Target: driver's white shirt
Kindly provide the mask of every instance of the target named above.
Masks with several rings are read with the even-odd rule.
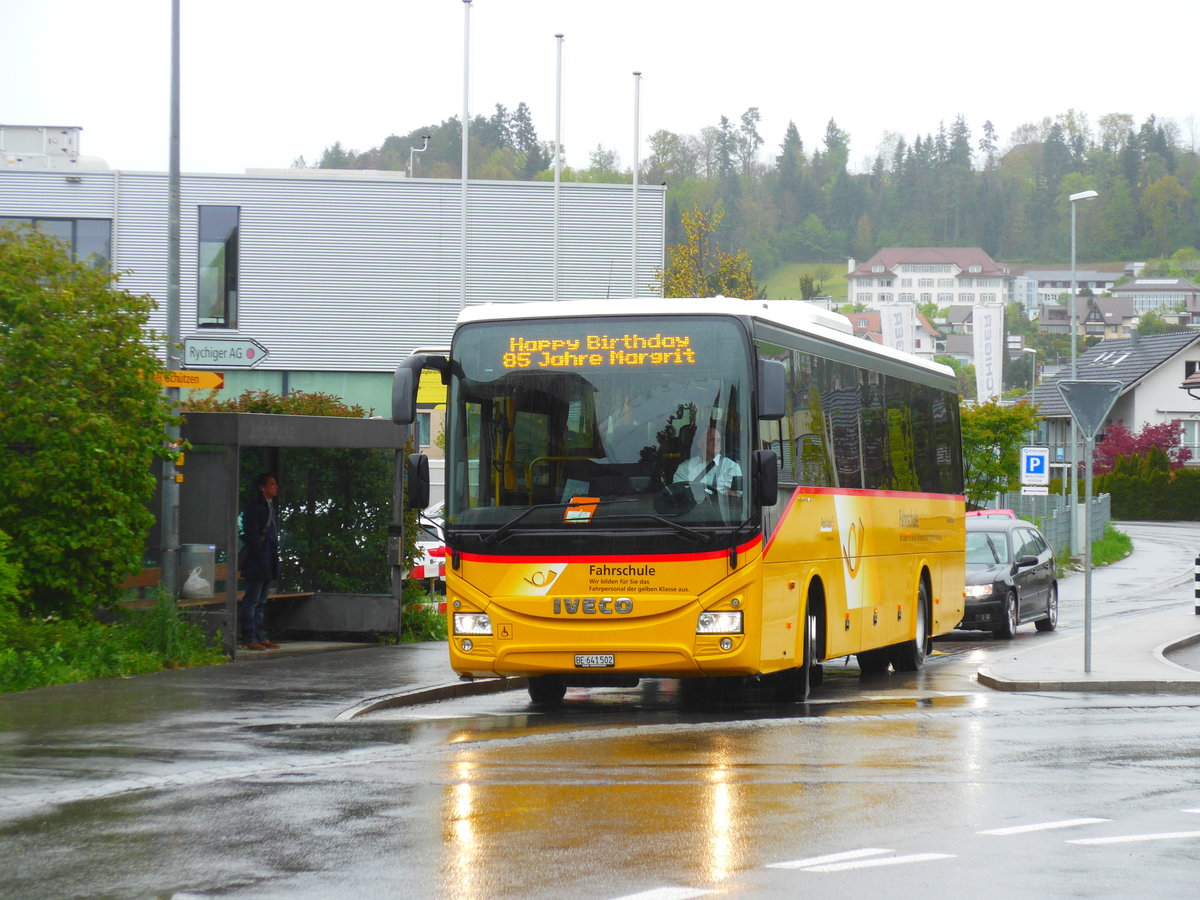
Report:
[[[726,493],[731,490],[733,478],[742,475],[740,467],[735,461],[718,453],[714,458],[715,463],[709,471],[705,472],[709,462],[700,457],[693,457],[680,464],[673,477],[674,482],[696,482],[707,487],[713,487],[720,493]]]

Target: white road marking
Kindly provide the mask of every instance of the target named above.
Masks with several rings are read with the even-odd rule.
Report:
[[[811,866],[840,862],[894,852],[893,850],[877,848],[862,848],[862,849],[778,863],[768,864],[765,868],[789,869],[807,868]]]
[[[1086,825],[1112,821],[1104,818],[1078,818],[1074,819],[1063,820],[979,831],[978,834],[983,835],[1005,836]]]
[[[681,887],[664,887],[616,898],[616,900],[689,900],[712,893],[710,890]]]
[[[1070,840],[1066,843],[1085,845],[1102,845],[1163,840],[1200,838],[1200,831],[1192,831],[1188,832],[1173,832],[1150,834],[1116,836],[1099,838]]]
[[[900,856],[858,860],[804,868],[805,872],[832,872],[915,863],[944,859],[955,858],[953,854],[931,853],[923,853]]]

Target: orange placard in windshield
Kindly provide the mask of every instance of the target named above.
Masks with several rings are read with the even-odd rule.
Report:
[[[599,503],[599,498],[578,496],[571,498],[565,511],[563,520],[565,524],[575,524],[589,522]]]

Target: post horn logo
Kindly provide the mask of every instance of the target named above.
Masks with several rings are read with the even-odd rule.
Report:
[[[556,578],[559,573],[549,569],[544,571],[537,571],[523,579],[533,587],[541,588],[548,587]]]
[[[843,554],[847,570],[851,578],[855,578],[861,565],[863,549],[865,542],[865,526],[860,516],[857,522],[851,524],[848,535],[849,550],[844,542],[842,546]]]

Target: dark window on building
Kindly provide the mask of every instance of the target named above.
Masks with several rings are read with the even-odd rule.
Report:
[[[69,249],[74,261],[87,263],[96,269],[107,270],[111,268],[112,223],[107,219],[89,219],[14,217],[0,217],[0,227],[30,226],[42,233],[60,239]]]
[[[239,208],[224,206],[199,206],[199,244],[197,314],[199,327],[237,328],[237,316],[239,241]]]

